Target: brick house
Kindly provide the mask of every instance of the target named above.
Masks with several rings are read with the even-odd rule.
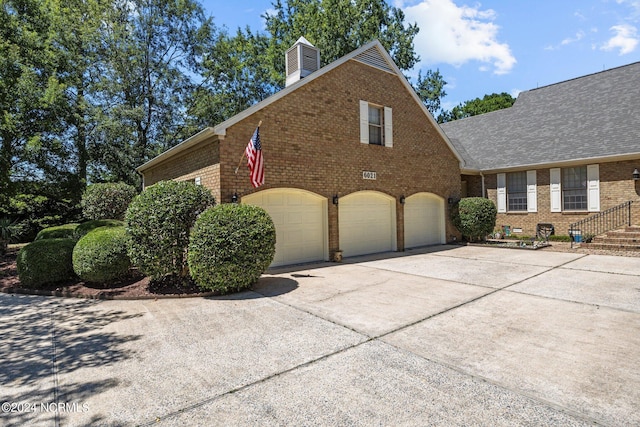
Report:
[[[640,61],[636,63],[523,92],[519,95],[514,105],[510,108],[443,124],[441,128],[463,158],[461,191],[463,196],[483,196],[493,200],[498,209],[497,226],[508,225],[511,229],[526,235],[535,235],[537,223],[552,223],[557,234],[566,234],[570,224],[628,201],[633,201],[632,223],[640,224],[640,184],[634,174],[640,166]]]
[[[231,202],[236,194],[239,202],[263,207],[273,218],[277,233],[276,256],[272,266],[331,259],[339,249],[347,256],[389,251],[434,244],[442,244],[460,236],[449,218],[450,201],[461,197],[460,171],[463,159],[449,141],[379,41],[374,41],[320,69],[319,51],[302,38],[287,52],[287,86],[279,92],[222,123],[205,129],[138,168],[146,187],[164,179],[189,180],[209,188],[219,203]],[[265,184],[255,190],[251,185],[244,162],[237,175],[235,170],[249,140],[259,122],[265,165]]]

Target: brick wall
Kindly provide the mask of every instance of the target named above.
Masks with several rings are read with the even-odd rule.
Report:
[[[522,228],[522,235],[534,236],[537,223],[553,223],[557,235],[567,235],[569,225],[593,214],[592,212],[568,212],[554,213],[550,212],[550,168],[536,170],[537,186],[537,213],[503,213],[497,215],[497,227],[504,225],[509,225],[513,228]],[[615,162],[599,163],[600,187],[600,210],[602,211],[630,200],[634,201],[632,212],[632,224],[640,224],[640,184],[631,179],[633,170],[640,161],[625,161],[623,162]],[[497,204],[497,174],[487,174],[485,178],[485,184],[489,198]]]
[[[398,198],[402,195],[406,197],[418,192],[432,192],[444,198],[460,196],[460,176],[459,163],[434,126],[427,121],[422,111],[396,76],[354,61],[350,61],[310,82],[229,128],[225,137],[220,143],[220,177],[221,201],[228,202],[235,191],[242,197],[255,191],[251,186],[244,166],[236,176],[234,170],[248,141],[259,121],[263,121],[260,131],[265,161],[265,185],[258,190],[283,187],[301,188],[329,198],[329,251],[338,249],[338,206],[333,205],[330,200],[333,195],[343,196],[359,190],[376,190]],[[393,148],[359,143],[359,100],[393,108]],[[446,236],[458,236],[446,213]],[[362,171],[376,171],[377,180],[362,180]],[[398,249],[404,248],[404,237],[401,223],[398,228]],[[402,206],[398,202],[397,223],[403,221]]]
[[[194,180],[199,177],[202,185],[210,189],[217,203],[221,200],[220,183],[220,172],[219,141],[214,137],[198,144],[145,171],[144,176],[145,186],[149,186],[160,181],[172,179],[178,181],[185,181]]]

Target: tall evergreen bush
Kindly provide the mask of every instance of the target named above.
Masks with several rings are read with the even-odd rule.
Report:
[[[451,213],[452,221],[464,237],[473,242],[474,241],[482,240],[493,231],[496,223],[497,211],[495,204],[491,200],[481,197],[462,198],[454,207]]]
[[[125,215],[125,227],[129,237],[128,254],[133,264],[139,267],[142,272],[154,279],[170,274],[182,277],[188,276],[187,263],[187,250],[190,230],[199,214],[216,202],[208,189],[186,182],[162,181],[150,187],[134,198]]]

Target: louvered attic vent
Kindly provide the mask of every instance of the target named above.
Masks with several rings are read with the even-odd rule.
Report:
[[[354,59],[361,62],[366,64],[383,70],[392,73],[396,72],[387,61],[381,54],[377,48],[373,47],[353,57]]]
[[[320,68],[320,57],[319,50],[309,43],[304,37],[300,37],[294,45],[286,53],[286,87],[302,79]]]

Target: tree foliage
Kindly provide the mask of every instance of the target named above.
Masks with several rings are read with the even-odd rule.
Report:
[[[438,118],[438,122],[442,123],[482,114],[510,107],[515,103],[515,98],[508,94],[509,93],[501,92],[503,93],[486,95],[482,99],[478,98],[461,103],[450,111],[441,113]]]
[[[406,23],[403,11],[381,0],[277,0],[272,4],[273,10],[265,13],[265,33],[255,32],[248,28],[238,29],[235,35],[220,34],[210,55],[204,62],[206,84],[200,92],[198,115],[212,123],[216,123],[244,110],[284,87],[285,81],[285,53],[302,35],[321,51],[321,66],[334,61],[373,40],[378,39],[401,70],[408,71],[420,60],[414,49],[413,39],[419,30],[416,23]],[[442,88],[445,83],[439,73],[428,72],[424,78],[419,77],[420,95],[431,111],[431,102],[439,103],[439,99],[433,98],[445,96]]]
[[[419,61],[412,42],[419,29],[415,23],[406,23],[403,11],[383,0],[277,0],[264,16],[266,28],[256,31],[248,27],[231,32],[214,24],[213,18],[206,16],[198,0],[2,0],[0,10],[0,213],[20,222],[31,235],[43,226],[59,225],[76,219],[81,196],[88,183],[122,182],[139,187],[141,183],[135,168],[201,129],[223,121],[281,89],[285,81],[285,52],[302,35],[321,50],[322,65],[330,63],[373,39],[379,40],[402,71],[408,71]],[[418,74],[416,90],[433,115],[439,107],[445,83],[439,71]],[[45,214],[52,220],[42,221],[33,217],[36,207],[16,209],[24,200],[38,201],[56,199],[56,210]]]

